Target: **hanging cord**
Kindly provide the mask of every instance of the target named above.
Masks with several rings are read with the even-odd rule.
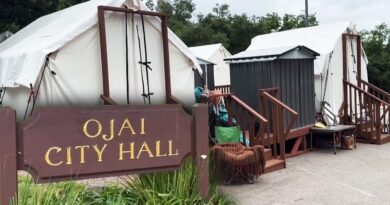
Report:
[[[140,61],[139,61],[141,73],[142,89],[142,95],[144,100],[144,104],[146,104],[146,100],[147,96],[145,93],[145,87],[143,71],[142,55],[141,46],[141,41],[140,39],[138,26],[137,24],[136,26],[138,41],[139,49]]]
[[[50,66],[48,66],[49,60],[49,54],[46,58],[46,59],[42,72],[40,80],[38,86],[37,90],[35,95],[34,95],[32,108],[30,113],[30,117],[31,116],[34,110],[37,98],[37,96],[39,93],[40,89],[44,76],[46,68]]]
[[[40,89],[44,76],[46,68],[50,66],[48,66],[49,60],[49,54],[46,58],[46,59],[42,72],[39,83],[37,89],[35,93],[35,95],[33,95],[33,103],[32,108],[30,113],[30,117],[31,116],[34,110],[37,98],[37,96],[39,93]]]
[[[29,97],[27,103],[26,109],[25,112],[24,117],[23,119],[25,120],[27,116],[28,110],[29,109],[32,98],[35,98],[33,97],[35,94],[33,88],[32,83],[30,83],[30,90]]]
[[[141,14],[141,18],[143,33],[144,48],[145,56],[145,62],[142,63],[145,65],[146,74],[147,86],[147,95],[149,103],[150,106],[151,102],[151,95],[153,95],[154,94],[150,92],[150,88],[149,73],[149,68],[152,71],[151,67],[149,65],[151,62],[148,61],[147,47],[146,42],[146,34],[145,29],[144,18],[143,14]]]
[[[353,71],[355,74],[356,71],[355,70],[356,58],[353,45],[352,36],[350,39],[351,52],[351,56],[353,60]]]
[[[6,90],[7,88],[3,86],[2,87],[0,90],[0,109],[2,107],[4,98],[6,93]]]
[[[322,101],[325,101],[326,91],[327,91],[327,87],[329,76],[329,72],[331,59],[333,54],[333,51],[332,51],[329,56],[328,65],[327,71],[325,79],[324,93],[323,94]]]
[[[129,69],[128,48],[128,14],[126,11],[125,16],[125,44],[126,62],[126,86],[127,102],[128,106],[130,104],[129,81]]]
[[[39,93],[40,87],[43,80],[44,75],[46,67],[48,67],[49,57],[50,53],[46,58],[43,68],[39,83],[37,88],[37,92],[34,91],[32,83],[30,83],[30,92],[25,112],[24,117],[23,119],[25,120],[27,116],[28,111],[31,103],[32,101],[32,106],[31,110],[30,115],[31,116],[35,107],[36,102],[37,98],[37,94]]]

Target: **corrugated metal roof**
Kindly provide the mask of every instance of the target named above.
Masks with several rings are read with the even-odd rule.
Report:
[[[244,51],[225,59],[227,61],[239,61],[241,62],[249,60],[254,61],[252,60],[259,61],[269,61],[274,60],[279,57],[291,51],[293,51],[297,49],[299,50],[303,49],[308,52],[312,55],[316,56],[320,55],[316,52],[304,46],[296,45],[298,46],[293,46],[279,47],[263,49],[252,50],[248,50]]]

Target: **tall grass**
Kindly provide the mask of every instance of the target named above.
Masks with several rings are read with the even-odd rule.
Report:
[[[20,177],[19,184],[19,191],[17,200],[18,201],[14,200],[10,203],[13,205],[51,205],[55,204],[62,205],[75,205],[82,204],[89,195],[90,193],[84,185],[81,185],[74,182],[58,183],[49,184],[45,185],[36,185],[31,178],[24,177]]]
[[[127,178],[124,184],[132,195],[132,197],[135,201],[134,205],[192,205],[196,204],[203,205],[213,204],[224,205],[235,204],[224,196],[220,195],[214,182],[212,183],[209,189],[209,200],[203,201],[198,190],[198,182],[196,170],[191,160],[187,160],[182,169],[171,172],[161,172],[150,174],[143,174],[133,178]]]
[[[182,169],[176,171],[145,174],[123,178],[121,184],[106,187],[99,191],[93,190],[85,185],[74,182],[68,182],[39,185],[35,184],[31,178],[25,177],[20,177],[19,182],[19,192],[17,200],[14,200],[9,204],[14,205],[128,205],[213,205],[227,205],[234,204],[232,201],[219,194],[216,186],[213,182],[209,189],[209,194],[210,198],[204,201],[199,194],[196,170],[191,161],[187,160]]]

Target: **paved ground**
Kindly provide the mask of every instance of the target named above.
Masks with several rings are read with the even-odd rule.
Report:
[[[238,185],[221,186],[221,190],[229,195],[240,204],[247,205],[288,205],[292,204],[325,205],[353,205],[357,204],[368,205],[381,205],[390,204],[390,143],[382,145],[358,144],[358,148],[352,151],[344,150],[338,150],[337,155],[333,154],[332,149],[322,148],[300,156],[293,158],[287,160],[287,168],[264,175],[253,185],[246,184]]]

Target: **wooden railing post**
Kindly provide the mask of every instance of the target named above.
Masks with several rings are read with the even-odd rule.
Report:
[[[277,110],[278,120],[279,118],[278,127],[278,137],[281,139],[279,140],[280,146],[280,156],[282,160],[285,160],[285,141],[286,137],[284,133],[284,125],[283,110],[280,106]]]
[[[195,148],[194,162],[196,163],[198,178],[198,186],[200,194],[203,199],[208,199],[209,179],[209,156],[208,133],[208,108],[206,104],[197,104],[193,106],[194,137],[193,141]]]
[[[8,108],[2,108],[0,111],[0,167],[0,205],[9,205],[11,200],[14,199],[16,200],[17,194],[17,147],[16,124],[16,113],[14,109]]]
[[[382,132],[381,122],[382,120],[381,121],[380,106],[381,106],[379,102],[376,102],[375,105],[375,117],[377,124],[376,122],[375,127],[376,133],[375,131],[376,136],[377,144],[380,144]]]

